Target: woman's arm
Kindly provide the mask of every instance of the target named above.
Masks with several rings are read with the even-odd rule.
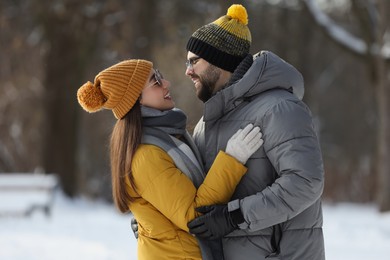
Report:
[[[177,168],[170,156],[157,146],[149,145],[141,145],[134,156],[132,167],[134,179],[140,195],[151,204],[176,225],[184,230],[188,231],[187,222],[199,215],[195,210],[198,206],[222,203],[226,203],[230,198],[236,186],[246,171],[246,167],[232,157],[221,151],[218,155],[215,161],[203,183],[197,190],[189,178]]]

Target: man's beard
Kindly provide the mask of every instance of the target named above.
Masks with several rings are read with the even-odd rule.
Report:
[[[216,86],[216,84],[220,77],[221,73],[220,69],[212,65],[209,65],[205,71],[200,75],[198,75],[201,86],[197,95],[200,100],[204,102],[208,101],[214,94],[214,90]]]

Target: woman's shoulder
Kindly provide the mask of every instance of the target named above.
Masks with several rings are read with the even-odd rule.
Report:
[[[149,144],[140,144],[135,153],[133,157],[133,161],[141,161],[143,162],[157,159],[159,158],[164,159],[168,157],[169,158],[168,154],[161,148],[155,145]]]
[[[137,191],[141,194],[157,180],[160,178],[161,174],[166,174],[168,170],[176,168],[174,163],[170,156],[162,149],[158,146],[147,144],[141,144],[136,151],[132,159],[131,167],[133,176],[136,184],[139,190]]]
[[[137,149],[133,157],[132,162],[132,166],[133,170],[140,169],[151,168],[163,168],[168,166],[170,167],[173,163],[173,161],[169,155],[161,148],[155,145],[147,144],[141,144]]]

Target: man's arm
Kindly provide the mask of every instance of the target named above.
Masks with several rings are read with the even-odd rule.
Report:
[[[265,142],[264,147],[268,158],[279,176],[274,183],[258,193],[244,198],[238,201],[233,201],[229,203],[229,211],[233,211],[240,208],[245,220],[244,225],[240,225],[241,228],[247,228],[251,230],[258,230],[283,222],[296,216],[310,206],[319,199],[322,193],[324,184],[324,172],[321,152],[317,136],[314,129],[310,112],[302,102],[284,101],[276,105],[268,111],[264,119],[264,124],[263,128]]]

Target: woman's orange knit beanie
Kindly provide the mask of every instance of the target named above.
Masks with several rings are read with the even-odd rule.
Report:
[[[131,60],[126,60],[116,64],[100,72],[95,78],[94,83],[89,81],[79,88],[77,92],[78,101],[85,111],[92,113],[103,109],[112,109],[114,116],[118,119],[123,118],[131,109],[139,97],[148,78],[153,66],[152,62],[138,59],[133,59]]]

